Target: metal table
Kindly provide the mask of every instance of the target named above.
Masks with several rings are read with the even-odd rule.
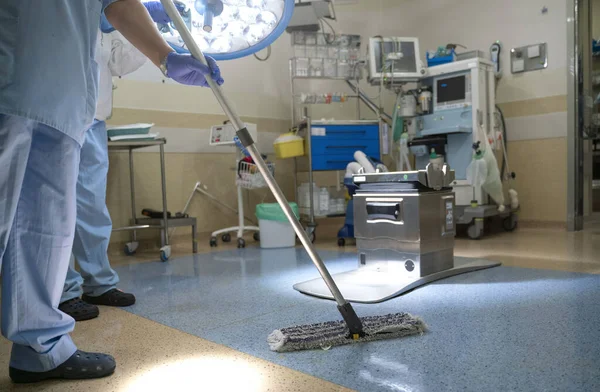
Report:
[[[112,231],[132,231],[131,242],[127,243],[124,250],[127,255],[134,255],[139,245],[137,238],[137,230],[150,229],[158,229],[161,233],[161,242],[160,257],[162,261],[167,261],[171,255],[171,247],[169,241],[169,227],[177,227],[192,226],[192,236],[193,252],[197,254],[197,222],[196,218],[168,218],[167,207],[164,147],[167,139],[161,138],[159,139],[144,141],[129,140],[123,141],[108,141],[108,147],[109,151],[128,151],[129,155],[130,187],[132,215],[131,226],[116,228]],[[141,148],[154,147],[159,146],[161,173],[161,187],[162,195],[163,215],[163,219],[141,218],[137,218],[135,198],[134,166],[133,151]]]

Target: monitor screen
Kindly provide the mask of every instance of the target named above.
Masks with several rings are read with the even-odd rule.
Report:
[[[374,52],[377,72],[383,72],[387,74],[409,73],[412,74],[417,72],[417,54],[415,48],[415,43],[410,41],[380,41],[374,49],[376,51]],[[401,53],[401,58],[393,60],[388,59],[388,53]]]
[[[443,79],[437,81],[437,103],[440,104],[451,102],[460,101],[464,101],[466,98],[466,75],[454,77],[451,78]]]

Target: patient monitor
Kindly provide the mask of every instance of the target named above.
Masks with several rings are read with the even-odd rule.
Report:
[[[417,81],[425,75],[426,70],[421,60],[420,55],[419,42],[418,38],[396,37],[376,37],[370,38],[369,45],[369,81],[373,84],[378,84],[382,82],[382,78],[388,78],[388,83],[393,81],[404,82],[412,82]]]

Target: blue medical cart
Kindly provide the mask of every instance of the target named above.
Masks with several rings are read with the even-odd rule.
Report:
[[[308,174],[309,192],[309,214],[303,217],[307,225],[307,231],[314,242],[316,226],[313,192],[314,172],[333,171],[345,171],[348,164],[355,161],[354,156],[355,151],[361,151],[374,160],[381,161],[383,149],[381,133],[383,126],[382,120],[316,121],[305,115],[301,128],[304,134],[306,150],[305,157],[297,160],[297,170],[299,166],[304,167]],[[348,234],[340,237],[338,243],[341,244],[345,238],[353,238],[353,232],[341,230]],[[342,217],[343,215],[331,215],[326,217]],[[298,165],[301,160],[303,164]],[[349,226],[347,221],[345,227]]]

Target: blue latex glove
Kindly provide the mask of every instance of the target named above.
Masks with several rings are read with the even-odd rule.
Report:
[[[104,14],[105,13],[102,13],[100,23],[100,28],[102,33],[110,33],[114,31],[115,31],[115,29],[108,21]]]
[[[208,67],[190,55],[188,54],[179,54],[175,52],[170,52],[167,58],[166,65],[168,77],[179,83],[186,85],[209,87],[206,77],[210,75],[215,82],[219,85],[223,84],[224,80],[221,76],[219,67],[214,59],[208,56],[205,57],[209,65]]]
[[[171,22],[170,18],[164,9],[160,1],[148,1],[143,3],[155,23],[163,24],[167,24]],[[185,11],[186,5],[179,1],[175,1],[174,3],[177,9],[180,13]]]

